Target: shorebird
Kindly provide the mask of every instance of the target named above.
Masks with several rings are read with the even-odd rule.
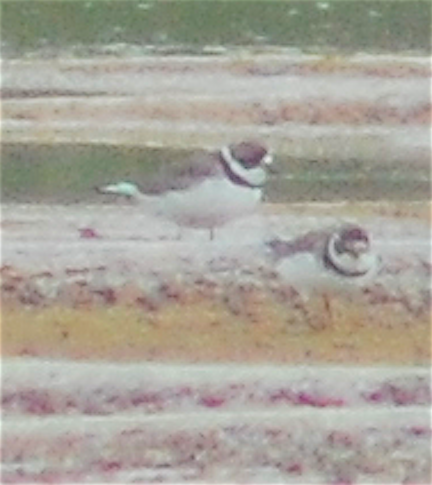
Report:
[[[268,170],[273,160],[272,156],[262,144],[254,141],[243,141],[243,142],[226,146],[216,152],[204,152],[184,162],[174,174],[161,174],[143,191],[134,183],[122,182],[98,188],[101,193],[121,195],[140,203],[152,214],[172,221],[181,227],[201,228],[210,230],[210,239],[214,238],[215,229],[233,220],[253,213],[261,201]]]
[[[348,295],[360,290],[372,280],[378,269],[380,259],[372,249],[369,233],[358,224],[342,223],[342,224],[321,230],[312,231],[291,240],[273,239],[267,243],[278,274],[282,280],[297,290],[303,300],[308,301],[311,296],[319,294],[323,296],[326,310],[331,314],[330,301],[330,295],[344,294]]]

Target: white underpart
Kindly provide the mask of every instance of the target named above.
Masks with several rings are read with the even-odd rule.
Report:
[[[209,178],[185,190],[172,191],[152,196],[141,193],[134,185],[136,191],[124,191],[125,183],[109,185],[102,190],[106,192],[132,196],[143,208],[150,215],[165,218],[174,222],[181,226],[186,226],[196,228],[214,228],[225,224],[234,219],[249,215],[255,211],[262,198],[262,190],[258,188],[252,188],[235,184],[225,177]]]
[[[253,186],[262,186],[266,180],[266,173],[265,169],[261,166],[255,167],[257,168],[247,169],[237,160],[233,157],[230,148],[226,146],[221,149],[221,154],[223,158],[228,165],[231,171],[236,175],[249,184]],[[262,164],[268,165],[272,163],[272,156],[268,153],[262,160]]]
[[[198,228],[212,228],[223,225],[231,220],[251,214],[255,211],[262,197],[262,189],[246,187],[233,184],[229,179],[225,178],[210,178],[197,185],[183,191],[173,191],[160,196],[152,197],[151,207],[153,213],[171,220],[180,225]]]

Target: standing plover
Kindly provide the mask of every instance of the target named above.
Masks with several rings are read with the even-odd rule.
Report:
[[[212,240],[215,228],[223,225],[234,219],[253,213],[262,199],[264,185],[267,178],[267,170],[273,159],[267,149],[259,142],[245,141],[240,143],[224,147],[217,152],[203,153],[187,161],[171,176],[161,174],[146,191],[140,190],[137,185],[127,182],[108,185],[97,190],[103,193],[119,194],[139,202],[153,214],[171,220],[180,226],[209,229]]]

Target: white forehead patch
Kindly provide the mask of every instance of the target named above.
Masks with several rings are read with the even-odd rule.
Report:
[[[271,165],[273,162],[273,156],[269,153],[268,152],[262,160],[262,163],[265,165]]]

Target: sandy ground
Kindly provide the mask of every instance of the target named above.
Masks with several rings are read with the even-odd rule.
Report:
[[[344,207],[327,206],[297,209],[266,206],[261,213],[221,228],[211,242],[206,231],[185,230],[181,240],[177,239],[178,228],[150,217],[138,206],[4,206],[2,219],[3,249],[2,285],[4,298],[3,351],[6,355],[39,355],[125,359],[224,361],[421,363],[430,361],[430,227],[423,218],[373,216],[374,210],[367,204],[356,216],[344,214]],[[334,296],[327,311],[322,298],[299,299],[294,285],[287,286],[276,274],[265,243],[274,236],[288,238],[335,223],[340,217],[360,222],[371,232],[374,248],[382,260],[378,273],[365,290],[350,298],[345,295]],[[82,228],[91,229],[91,237],[83,237]]]
[[[177,147],[212,147],[221,145],[234,138],[261,137],[277,152],[308,159],[335,159],[359,158],[378,163],[412,163],[425,167],[430,163],[430,138],[429,134],[430,108],[428,59],[422,58],[397,58],[357,56],[341,59],[316,56],[290,56],[254,55],[243,57],[223,55],[215,57],[147,57],[132,59],[71,59],[43,61],[5,61],[3,68],[3,135],[5,141],[49,143],[53,142],[126,144]]]
[[[30,257],[38,251],[43,252],[48,244],[57,244],[59,254],[68,250],[67,244],[83,245],[82,255],[86,255],[88,248],[102,249],[106,246],[121,243],[135,245],[135,249],[149,250],[154,244],[164,250],[164,245],[175,247],[179,255],[189,245],[193,251],[200,247],[205,251],[216,251],[235,252],[238,246],[256,246],[275,236],[292,237],[308,230],[326,227],[342,220],[361,221],[370,231],[375,244],[379,246],[385,245],[386,250],[391,246],[405,246],[402,251],[418,252],[424,250],[423,257],[427,255],[430,230],[427,219],[423,219],[421,202],[419,206],[420,218],[408,217],[390,218],[372,214],[381,212],[381,201],[375,204],[365,203],[362,210],[367,216],[359,214],[362,203],[357,204],[357,214],[348,207],[344,212],[344,203],[313,204],[302,204],[265,206],[254,215],[236,221],[217,230],[214,242],[209,240],[209,233],[204,230],[183,229],[178,240],[179,230],[174,224],[150,216],[144,206],[124,203],[104,205],[17,205],[3,204],[2,209],[2,234],[5,247],[4,260],[6,264],[13,263],[14,254],[20,254],[24,266],[31,265],[31,260],[26,260],[26,253]],[[86,227],[93,228],[97,237],[84,238],[79,231]],[[139,265],[142,258],[136,258]],[[27,244],[30,251],[24,250]],[[423,206],[429,206],[426,201]]]
[[[223,365],[215,366],[85,364],[24,359],[11,359],[3,365],[3,437],[4,447],[2,472],[4,484],[18,481],[133,482],[160,482],[325,483],[426,483],[430,473],[430,387],[429,372],[426,367],[358,367],[354,368]]]
[[[61,414],[73,410],[78,413],[103,415],[124,412],[168,413],[175,412],[196,412],[215,408],[228,412],[245,406],[250,410],[270,409],[281,410],[290,406],[310,406],[318,408],[360,406],[375,406],[385,408],[392,405],[409,406],[428,405],[431,399],[430,382],[430,369],[426,366],[346,366],[295,366],[268,364],[215,364],[115,363],[100,363],[63,361],[23,358],[12,358],[4,362],[2,387],[3,409],[12,414]]]
[[[220,228],[214,241],[210,241],[208,231],[183,229],[178,240],[179,229],[173,224],[148,216],[143,206],[125,205],[61,206],[27,205],[3,205],[2,223],[3,249],[3,263],[34,273],[46,271],[63,272],[69,267],[75,269],[96,268],[107,265],[112,272],[119,271],[123,265],[125,278],[141,277],[151,279],[152,275],[188,272],[192,273],[219,272],[226,273],[233,269],[230,264],[237,260],[237,270],[242,267],[257,268],[269,262],[265,243],[275,237],[291,238],[311,230],[328,227],[342,220],[360,221],[370,231],[374,246],[384,259],[384,266],[404,261],[407,265],[405,273],[409,274],[410,266],[428,268],[430,247],[430,228],[426,221],[407,218],[364,217],[331,215],[335,210],[331,204],[327,205],[327,215],[313,215],[314,209],[313,204],[309,214],[296,215],[295,207],[283,214],[269,206],[257,214]],[[95,237],[85,237],[80,230],[86,228],[93,229]]]

